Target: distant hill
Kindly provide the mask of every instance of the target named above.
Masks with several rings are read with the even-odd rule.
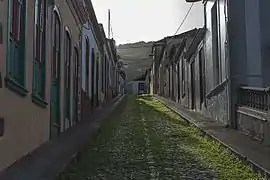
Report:
[[[152,51],[152,48],[153,42],[148,42],[140,41],[140,42],[124,44],[120,44],[117,48],[118,53],[120,56],[120,61],[123,61],[124,66],[123,70],[126,72],[126,76],[127,80],[128,81],[132,80],[145,73],[146,69],[150,68],[152,64],[152,57],[149,57]]]

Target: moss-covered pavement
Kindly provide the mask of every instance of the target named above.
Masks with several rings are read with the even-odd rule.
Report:
[[[167,108],[158,101],[149,96],[129,96],[121,107],[116,110],[104,123],[101,128],[99,135],[90,139],[89,144],[82,152],[79,159],[75,162],[71,164],[59,179],[70,180],[88,180],[101,179],[114,180],[131,179],[142,180],[159,179],[163,180],[168,179],[175,179],[179,180],[192,179],[222,179],[226,180],[231,179],[236,180],[259,179],[259,175],[254,174],[249,167],[245,165],[234,156],[224,149],[217,143],[205,137],[202,137],[197,129],[189,125],[176,114]]]

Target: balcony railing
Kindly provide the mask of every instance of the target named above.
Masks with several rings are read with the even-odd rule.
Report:
[[[239,91],[239,105],[242,106],[246,106],[251,108],[260,110],[267,111],[270,109],[269,102],[270,104],[270,88],[265,88],[247,87],[241,87]]]

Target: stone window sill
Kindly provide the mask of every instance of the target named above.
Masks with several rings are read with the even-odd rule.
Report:
[[[43,108],[46,108],[48,104],[48,103],[45,99],[34,93],[32,95],[32,102],[37,105]]]
[[[25,87],[15,80],[13,78],[6,76],[5,79],[5,86],[9,89],[13,91],[23,97],[27,96],[28,91],[29,92]]]

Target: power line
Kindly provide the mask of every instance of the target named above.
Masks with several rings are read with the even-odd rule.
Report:
[[[150,62],[151,61],[147,62],[149,61],[136,61],[126,62],[126,61],[122,63],[124,64],[138,64],[142,63],[146,64]]]
[[[120,60],[135,61],[140,60],[148,60],[153,59],[151,57],[143,58],[138,58],[134,57],[133,59],[125,58],[120,57]]]
[[[191,11],[193,6],[194,6],[194,3],[192,3],[183,19],[176,31],[175,33],[167,43],[168,44],[172,41],[174,37],[178,32],[183,25]],[[119,50],[124,49],[139,48],[148,47],[152,47],[152,45],[150,46],[139,46],[135,47],[137,46],[131,47],[122,48],[120,47],[121,48],[118,47]],[[124,58],[123,60],[125,60]],[[127,58],[126,60],[128,60]]]
[[[186,14],[184,18],[180,24],[178,28],[175,33],[168,42],[167,44],[168,44],[172,41],[174,37],[178,32],[186,20],[188,16],[191,11],[193,6],[194,6],[194,3],[192,3],[190,7],[189,8],[189,9]]]
[[[127,63],[122,64],[124,65],[128,65],[139,64],[147,64],[145,62],[141,61],[137,62]],[[144,66],[147,66],[152,65],[149,63],[146,65]]]
[[[192,3],[183,19],[179,26],[174,34],[168,42],[168,44],[172,41],[174,37],[178,32],[185,22],[192,9],[194,5],[194,3]],[[119,48],[118,46],[118,49],[124,49],[139,48],[148,47],[152,47],[152,45],[150,46],[139,46],[135,47],[137,46],[131,47],[121,48],[121,47]]]
[[[144,48],[148,47],[152,47],[152,45],[150,46],[141,46],[127,47],[124,48],[118,47],[119,50],[123,49],[127,49],[138,48],[142,48],[146,47]]]

